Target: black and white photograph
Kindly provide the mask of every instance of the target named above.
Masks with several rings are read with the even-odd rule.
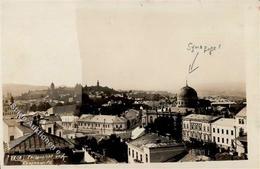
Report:
[[[253,105],[248,97],[254,92],[248,92],[249,84],[247,67],[251,62],[247,59],[251,50],[246,44],[250,42],[247,15],[249,9],[257,11],[259,16],[260,8],[242,1],[195,1],[191,0],[181,1],[159,1],[155,0],[135,1],[69,1],[61,0],[49,1],[3,0],[2,5],[1,20],[2,54],[1,58],[2,100],[2,157],[3,166],[12,166],[73,165],[90,167],[102,164],[121,164],[125,167],[132,164],[138,167],[138,164],[182,164],[188,162],[191,166],[205,162],[210,167],[222,162],[245,162],[249,160],[252,146],[258,148],[258,142],[252,145],[248,138],[253,136],[254,132],[249,131],[257,121],[250,122],[247,115],[251,113],[253,119],[257,119],[257,112],[250,113],[248,106]]]

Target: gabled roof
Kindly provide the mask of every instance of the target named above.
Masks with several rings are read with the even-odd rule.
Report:
[[[74,148],[74,145],[63,138],[44,132],[42,133],[44,134],[38,135],[38,134],[33,132],[33,133],[28,134],[18,138],[10,142],[10,146],[9,152],[10,154],[14,153],[33,152],[38,151],[36,150],[45,151],[51,151],[51,145],[49,144],[47,144],[47,142],[43,140],[43,135],[50,141],[48,142],[52,142],[56,147],[56,150],[59,149],[61,150],[67,148]]]

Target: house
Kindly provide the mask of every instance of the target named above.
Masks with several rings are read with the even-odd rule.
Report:
[[[211,127],[211,123],[215,121],[220,118],[220,117],[208,115],[194,114],[190,114],[190,115],[183,117],[183,118],[182,137],[184,141],[191,141],[191,139],[194,139],[200,141],[206,142],[210,142],[212,137],[211,134],[212,134]]]
[[[46,116],[40,117],[39,122],[39,124],[43,130],[49,133],[57,136],[62,137],[63,131],[63,127],[61,125],[62,121],[61,123],[61,118],[59,116],[52,114],[50,116]]]
[[[241,136],[247,133],[247,118],[246,116],[247,112],[247,108],[245,107],[235,115],[236,126],[237,128],[237,133],[235,134],[240,135],[241,135]]]
[[[216,143],[219,146],[217,147],[223,148],[229,150],[231,150],[234,141],[237,136],[236,127],[235,125],[236,123],[235,119],[231,118],[221,118],[216,121],[212,123],[212,141]]]
[[[77,125],[77,121],[79,118],[78,116],[70,115],[62,115],[60,116],[62,123],[62,125],[65,130],[75,130],[76,132]]]
[[[170,139],[166,137],[160,136],[158,134],[152,133],[148,133],[144,135],[128,142],[127,141],[128,151],[128,163],[142,163],[163,162],[169,162],[178,161],[179,156],[185,152],[185,148],[183,143],[178,143],[174,141],[176,140],[170,140]]]
[[[127,121],[124,117],[120,117],[112,115],[91,115],[87,114],[89,115],[82,115],[78,121],[78,131],[83,132],[90,132],[103,135],[111,135],[109,134],[124,132],[127,128]]]
[[[127,127],[128,129],[131,128],[135,127],[139,125],[140,125],[141,119],[141,115],[139,111],[132,109],[128,109],[130,110],[125,111],[122,116],[127,120]]]
[[[6,148],[10,147],[9,146],[9,143],[14,140],[22,136],[29,134],[33,132],[31,129],[26,127],[22,125],[22,121],[21,123],[18,119],[4,119],[3,122],[3,130],[4,134],[3,135],[3,139],[5,147]]]
[[[67,164],[72,158],[71,148],[75,148],[73,144],[60,137],[44,132],[40,135],[34,132],[33,133],[27,134],[16,139],[11,141],[9,148],[5,150],[5,154],[4,163],[6,165],[23,165],[42,164],[46,165],[47,164]]]

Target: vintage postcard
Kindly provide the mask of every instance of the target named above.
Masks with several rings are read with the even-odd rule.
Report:
[[[2,129],[1,134],[1,166],[33,168],[57,167],[85,167],[156,168],[161,167],[174,168],[257,168],[259,155],[259,100],[259,53],[257,53],[259,26],[258,22],[260,9],[254,1],[205,1],[201,0],[169,1],[146,0],[142,1],[74,1],[58,0],[50,1],[2,0],[1,43],[2,47],[1,64],[2,99],[1,116]]]

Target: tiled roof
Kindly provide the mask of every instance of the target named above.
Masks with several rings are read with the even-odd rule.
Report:
[[[37,150],[51,151],[50,150],[50,145],[45,142],[42,138],[42,137],[35,133],[32,133],[25,135],[14,140],[10,142],[10,146],[9,153],[19,153],[27,151],[28,152],[34,152]],[[44,132],[44,134],[49,141],[53,143],[56,147],[56,149],[73,148],[74,146],[73,144],[60,137]]]

